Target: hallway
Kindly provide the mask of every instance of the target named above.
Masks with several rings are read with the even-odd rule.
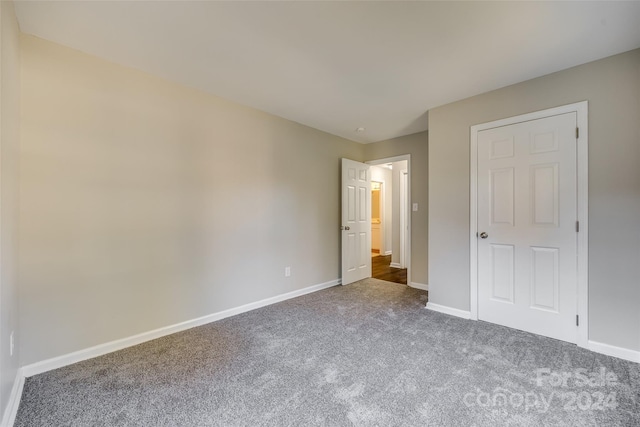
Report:
[[[403,284],[407,285],[407,269],[403,269],[391,267],[391,255],[384,256],[372,256],[372,277],[381,280]]]

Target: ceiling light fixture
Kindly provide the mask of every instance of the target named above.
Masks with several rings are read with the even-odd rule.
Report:
[[[361,133],[365,131],[365,128],[363,127],[358,127],[356,130],[356,132]]]

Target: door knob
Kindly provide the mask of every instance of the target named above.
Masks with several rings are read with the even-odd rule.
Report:
[[[346,231],[350,230],[350,227],[349,226],[341,226],[341,230],[348,230]]]
[[[481,237],[479,238],[486,239],[488,236],[489,235],[485,232],[481,232],[479,236]]]

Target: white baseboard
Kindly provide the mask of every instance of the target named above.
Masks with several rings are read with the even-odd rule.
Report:
[[[4,415],[0,424],[3,427],[12,427],[14,424],[21,398],[24,386],[25,378],[23,371],[19,369],[16,375],[7,406],[5,409]]]
[[[390,267],[395,268],[402,268],[401,264],[392,262],[390,263]]]
[[[470,319],[470,312],[450,307],[432,303],[431,301],[426,304],[426,308],[430,310],[442,313],[459,317],[465,319]]]
[[[386,251],[384,254],[385,256],[392,255],[392,251]]]
[[[640,351],[633,350],[625,348],[613,346],[608,344],[601,343],[589,340],[587,348],[592,351],[603,354],[638,363],[640,363]]]
[[[588,341],[587,349],[591,351],[622,359],[637,363],[640,363],[640,351],[619,347],[593,341]],[[434,311],[459,317],[466,319],[470,319],[470,312],[428,302],[426,308]]]
[[[95,346],[64,355],[27,365],[21,368],[24,377],[28,377],[69,365],[139,344],[168,335],[189,329],[249,311],[300,296],[341,284],[341,278],[331,281],[290,292],[205,316],[117,340]]]
[[[425,284],[414,282],[410,282],[408,285],[411,287],[427,291],[429,290],[428,285],[429,284]]]

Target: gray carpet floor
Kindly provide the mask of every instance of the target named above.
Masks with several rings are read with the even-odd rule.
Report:
[[[370,279],[347,286],[330,288],[26,379],[15,426],[360,426],[536,426],[559,425],[640,426],[640,365],[593,353],[570,344],[482,322],[468,321],[424,309],[427,293],[401,285]]]

